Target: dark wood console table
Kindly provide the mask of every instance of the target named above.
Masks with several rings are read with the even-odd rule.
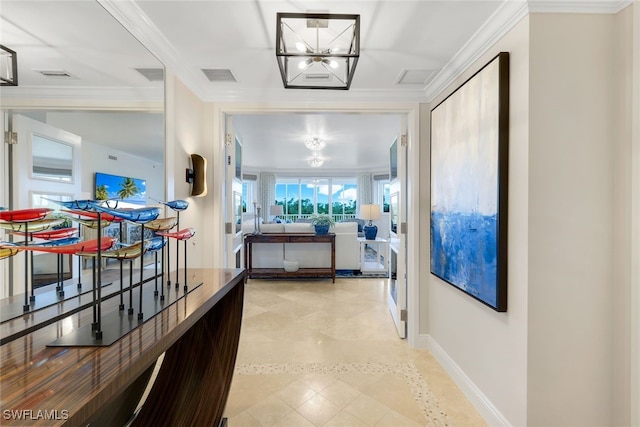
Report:
[[[331,277],[334,284],[335,282],[335,234],[319,235],[311,233],[263,233],[261,234],[245,234],[244,239],[245,269],[247,273],[245,280],[249,278],[289,278],[293,277],[306,278],[310,278]],[[281,268],[252,268],[253,258],[252,250],[255,243],[329,243],[331,252],[331,266],[323,268],[301,268],[294,272],[288,272]]]
[[[110,346],[96,347],[47,347],[49,342],[92,322],[92,309],[84,309],[52,323],[47,323],[24,335],[12,334],[15,338],[0,347],[0,400],[2,404],[1,425],[35,425],[106,426],[127,424],[149,382],[157,360],[165,353],[149,394],[131,425],[154,426],[162,425],[181,426],[219,426],[227,399],[235,365],[241,324],[244,288],[244,271],[240,269],[189,269],[189,281],[203,283]],[[30,313],[6,323],[10,328],[26,328],[39,313]],[[117,297],[103,302],[103,310],[118,310]]]

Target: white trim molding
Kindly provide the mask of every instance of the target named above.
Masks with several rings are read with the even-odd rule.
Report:
[[[467,42],[439,72],[425,88],[425,95],[429,103],[464,72],[494,44],[511,29],[523,18],[531,13],[597,13],[608,14],[617,13],[632,3],[633,0],[504,0],[500,7],[494,12],[480,29],[473,34]]]
[[[430,335],[421,334],[417,342],[417,348],[423,348],[429,350],[481,415],[490,426],[498,426],[511,427],[512,425],[506,418],[481,391],[466,374],[463,370]]]
[[[473,34],[467,42],[442,69],[428,85],[425,89],[426,98],[430,102],[464,72],[494,44],[520,21],[528,13],[527,2],[515,0],[517,1],[505,1],[491,16],[480,29]]]

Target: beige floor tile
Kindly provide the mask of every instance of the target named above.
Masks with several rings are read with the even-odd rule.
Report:
[[[322,391],[319,394],[324,397],[336,405],[340,408],[344,408],[362,394],[359,390],[342,381],[338,380]]]
[[[335,383],[337,380],[334,376],[327,374],[309,374],[302,377],[301,382],[316,392],[319,393],[326,389]]]
[[[367,386],[362,392],[398,412],[417,423],[423,424],[427,421],[423,412],[417,404],[405,379],[396,374],[386,374],[377,381]]]
[[[327,422],[323,427],[368,427],[369,425],[363,422],[347,412],[341,411],[334,417]]]
[[[339,426],[358,427],[363,425],[405,427],[415,425],[486,426],[485,422],[429,351],[410,349],[406,340],[399,339],[387,306],[387,283],[385,279],[337,279],[335,284],[328,280],[290,281],[250,280],[246,287],[242,329],[235,373],[225,413],[230,426]]]
[[[308,420],[298,413],[294,411],[288,414],[283,418],[274,423],[272,427],[314,427],[314,424]]]
[[[340,411],[339,407],[320,395],[316,395],[298,407],[296,411],[316,426],[321,426],[328,422],[332,418]]]
[[[228,418],[227,423],[228,427],[262,427],[260,423],[247,412],[245,411],[235,416]]]
[[[373,426],[382,419],[382,418],[390,409],[389,407],[366,395],[361,395],[351,403],[345,407],[345,412],[349,413],[367,425]]]
[[[307,383],[298,380],[291,383],[275,394],[279,397],[279,398],[294,409],[313,397],[319,393],[313,390]]]
[[[418,423],[411,419],[402,415],[394,410],[391,410],[385,414],[379,422],[375,424],[375,427],[421,427],[427,425],[424,423]]]
[[[278,398],[274,396],[272,396],[255,404],[246,411],[264,427],[271,426],[293,411],[293,409]]]

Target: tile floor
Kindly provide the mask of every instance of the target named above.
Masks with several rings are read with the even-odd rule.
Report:
[[[406,341],[399,338],[387,307],[386,279],[336,279],[335,285],[327,280],[293,281],[249,280],[246,289],[243,324],[235,374],[225,413],[229,427],[252,426],[291,426],[295,427],[332,426],[384,426],[395,427],[428,426],[486,426],[485,422],[429,352],[409,348]]]

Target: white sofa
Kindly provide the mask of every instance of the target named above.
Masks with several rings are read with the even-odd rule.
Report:
[[[300,268],[311,267],[327,267],[331,264],[329,247],[324,243],[288,243],[284,244],[268,243],[254,243],[252,257],[252,267],[257,268],[282,268],[284,259],[291,260],[299,260]],[[337,270],[359,270],[359,247],[357,227],[357,223],[336,223],[328,232],[336,234],[336,250],[335,257]],[[308,223],[278,223],[276,224],[260,224],[261,233],[315,233],[312,225]],[[249,225],[243,230],[244,234],[254,232],[253,224]]]

